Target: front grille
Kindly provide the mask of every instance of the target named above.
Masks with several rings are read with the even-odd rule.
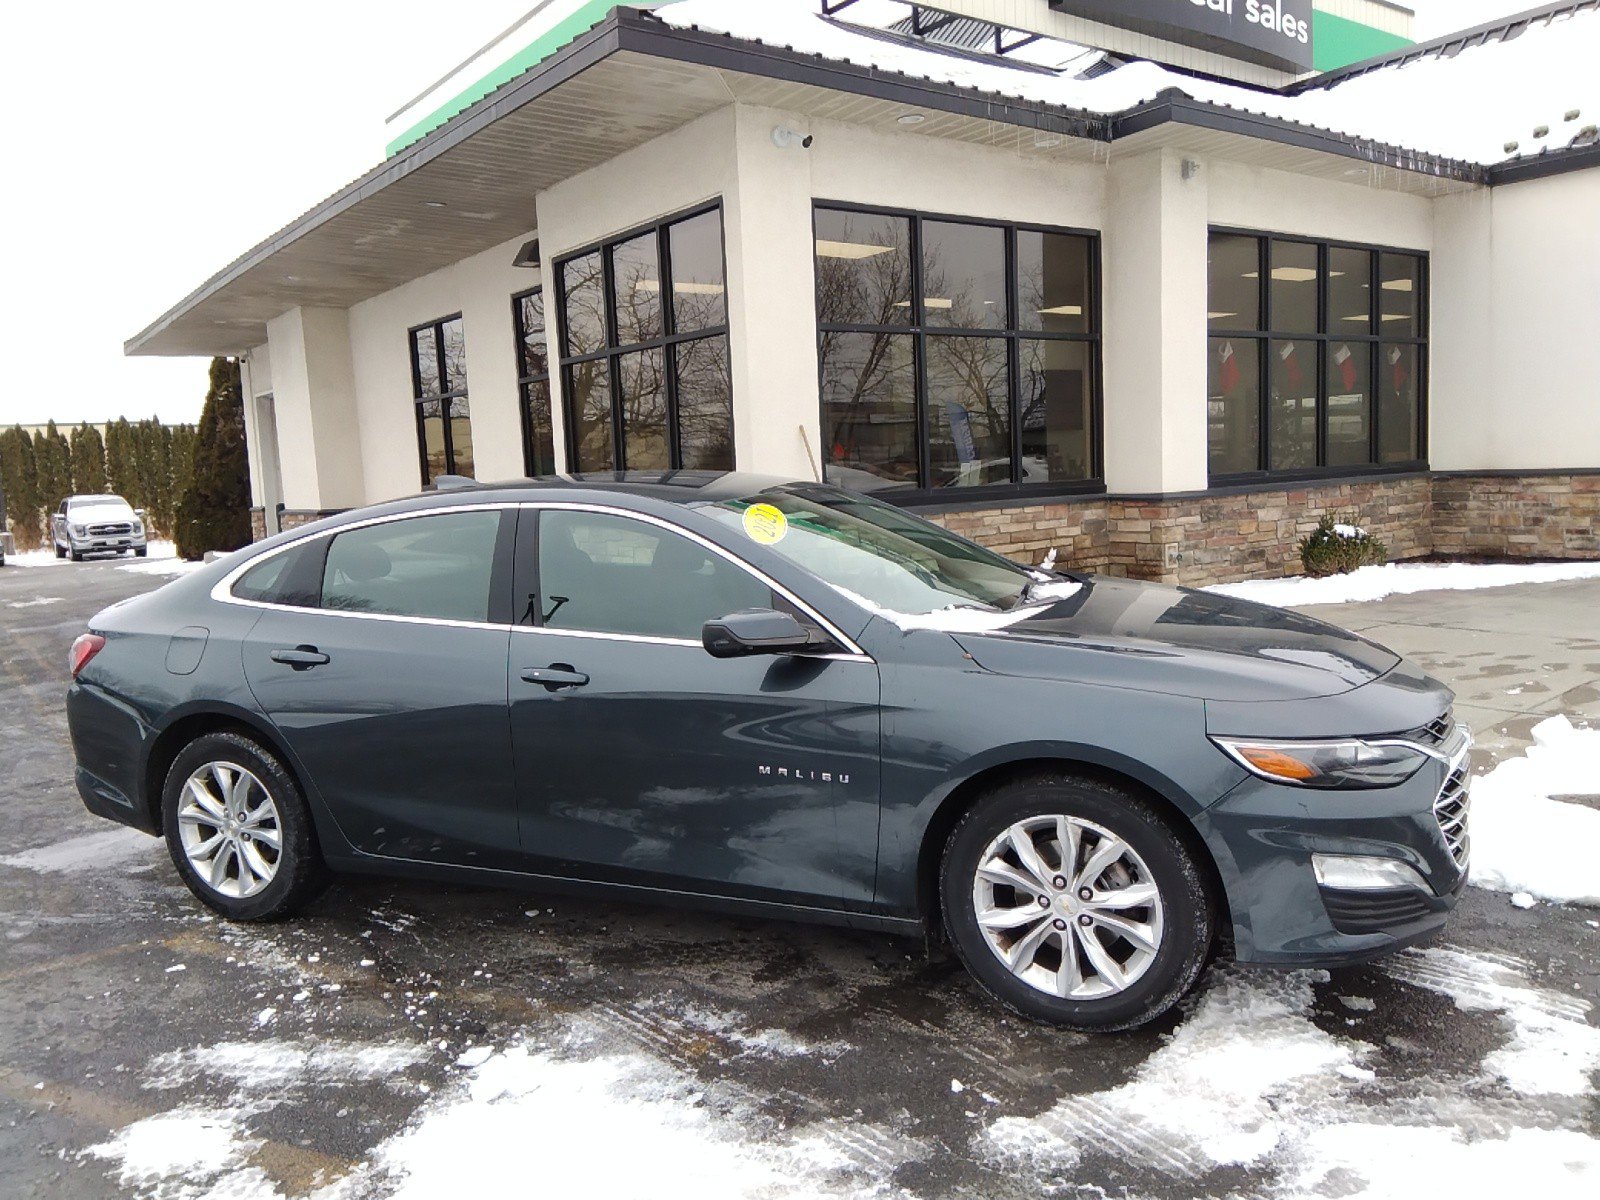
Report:
[[[1465,868],[1470,855],[1470,839],[1468,829],[1468,813],[1470,801],[1468,779],[1468,762],[1464,757],[1449,773],[1434,803],[1434,813],[1453,859],[1459,867]]]
[[[1368,891],[1322,888],[1321,894],[1325,908],[1336,930],[1346,934],[1364,934],[1390,931],[1426,917],[1437,909],[1423,894],[1413,889],[1387,889],[1379,891]]]
[[[1441,746],[1449,736],[1455,727],[1452,710],[1447,710],[1433,721],[1402,736],[1409,740],[1434,748]]]
[[[113,523],[93,525],[88,527],[89,536],[96,537],[121,536],[132,535],[132,524],[124,523]]]

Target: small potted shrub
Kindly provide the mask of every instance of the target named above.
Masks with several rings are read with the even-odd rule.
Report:
[[[1354,522],[1338,522],[1332,514],[1325,514],[1319,521],[1317,527],[1299,542],[1298,549],[1306,574],[1315,577],[1351,572],[1362,566],[1384,564],[1387,560],[1387,549],[1384,543]]]

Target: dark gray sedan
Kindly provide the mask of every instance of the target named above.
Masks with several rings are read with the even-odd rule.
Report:
[[[1289,966],[1346,964],[1387,952],[1440,929],[1466,878],[1467,730],[1451,721],[1449,690],[1385,648],[1296,614],[1183,589],[1025,568],[903,511],[835,488],[745,476],[680,473],[457,487],[343,515],[262,542],[98,615],[74,647],[68,705],[80,793],[93,812],[164,837],[181,877],[203,902],[233,920],[281,918],[314,898],[332,872],[353,871],[587,892],[919,935],[943,931],[982,988],[1025,1016],[1090,1030],[1130,1028],[1166,1010],[1190,988],[1219,938],[1240,962]]]

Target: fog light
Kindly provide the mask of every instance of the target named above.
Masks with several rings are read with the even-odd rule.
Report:
[[[1380,890],[1407,888],[1432,892],[1421,875],[1409,865],[1396,859],[1380,857],[1313,854],[1312,861],[1317,882],[1324,887],[1348,890]]]

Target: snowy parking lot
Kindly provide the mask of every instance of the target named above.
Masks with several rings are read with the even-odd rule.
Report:
[[[369,880],[340,881],[303,919],[276,926],[229,926],[210,917],[179,883],[158,842],[89,817],[76,797],[62,704],[67,646],[98,607],[157,585],[182,566],[154,550],[148,563],[39,563],[0,569],[0,1176],[5,1196],[258,1200],[582,1195],[600,1197],[1364,1197],[1527,1194],[1554,1200],[1600,1192],[1600,578],[1463,584],[1459,571],[1437,588],[1412,571],[1344,589],[1269,598],[1351,601],[1308,609],[1404,651],[1458,690],[1458,715],[1476,730],[1475,879],[1444,938],[1367,968],[1275,974],[1217,965],[1183,1011],[1133,1035],[1095,1038],[1033,1026],[985,1005],[952,959],[887,937],[566,898]]]

